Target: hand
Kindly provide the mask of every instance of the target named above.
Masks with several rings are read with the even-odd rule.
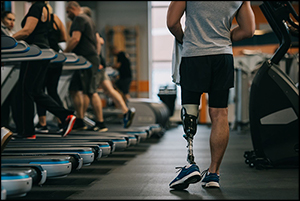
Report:
[[[99,64],[98,70],[102,70],[104,68],[102,64]]]

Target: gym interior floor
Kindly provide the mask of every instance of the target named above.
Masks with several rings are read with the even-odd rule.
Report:
[[[259,170],[248,166],[244,161],[244,152],[253,150],[250,131],[246,130],[240,132],[234,131],[230,131],[230,138],[227,150],[225,154],[221,168],[220,185],[221,189],[206,189],[202,188],[200,183],[193,184],[183,191],[176,191],[169,189],[168,184],[177,175],[175,167],[187,164],[186,160],[187,152],[185,139],[182,136],[183,133],[182,124],[177,127],[167,130],[161,138],[150,138],[143,142],[135,146],[130,147],[123,151],[115,152],[109,156],[94,162],[89,166],[85,166],[77,172],[73,172],[65,178],[47,180],[43,186],[33,186],[32,190],[25,197],[19,198],[13,198],[20,200],[126,200],[184,200],[195,199],[199,200],[203,199],[248,200],[288,200],[292,199],[299,200],[299,168],[278,168]],[[210,159],[209,146],[209,140],[210,128],[206,125],[198,125],[198,132],[194,139],[194,153],[196,161],[202,171],[208,167]]]

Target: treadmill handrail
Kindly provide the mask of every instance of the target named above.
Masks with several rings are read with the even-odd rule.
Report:
[[[17,41],[17,45],[15,47],[7,49],[1,49],[1,54],[12,53],[20,53],[29,51],[30,47],[29,46],[26,42],[21,40],[22,41]]]
[[[71,64],[64,64],[63,66],[63,70],[74,70],[87,69],[92,67],[92,64],[87,60],[83,63],[85,64],[79,64],[75,63]]]
[[[17,53],[16,55],[12,55],[12,57],[6,55],[2,55],[2,57],[5,56],[5,58],[1,58],[1,62],[9,62],[22,61],[26,61],[43,60],[49,60],[54,59],[58,56],[57,55],[53,49],[49,48],[44,48],[40,49],[38,46],[34,45],[30,45],[30,49],[34,48],[38,49],[40,54],[38,55],[30,55],[26,52],[22,55],[24,55],[23,57],[21,56],[17,57]],[[21,55],[23,54],[18,54]],[[27,53],[27,55],[25,54]]]
[[[79,60],[75,63],[73,64],[76,65],[83,65],[87,63],[87,61],[83,56],[79,55],[78,56]]]
[[[2,61],[6,59],[19,58],[35,57],[40,55],[42,54],[41,50],[38,46],[34,45],[29,45],[30,49],[26,52],[22,52],[16,53],[17,52],[12,52],[1,54],[1,59]]]
[[[10,49],[16,47],[18,43],[15,39],[15,38],[12,37],[7,35],[1,35],[1,50],[6,49]]]
[[[66,61],[67,59],[67,58],[63,53],[57,52],[56,51],[57,57],[56,58],[51,60],[50,63],[61,63]]]
[[[79,61],[79,60],[78,56],[74,53],[64,53],[64,54],[67,58],[65,62],[66,63],[75,63]]]

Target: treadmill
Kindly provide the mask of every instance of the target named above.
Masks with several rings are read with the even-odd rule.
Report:
[[[126,148],[128,147],[128,143],[125,137],[117,136],[109,136],[111,137],[105,136],[96,136],[98,135],[93,136],[77,135],[72,135],[71,133],[65,138],[61,138],[59,139],[61,143],[73,141],[77,143],[80,142],[108,142],[114,151],[127,149]],[[38,142],[42,141],[46,142],[57,141],[57,134],[46,134],[48,135],[42,134],[37,134],[37,138],[36,141]]]
[[[46,59],[53,59],[57,58],[57,54],[51,49],[41,49],[34,45],[28,45],[23,41],[17,41],[11,37],[7,36],[1,36],[1,56],[2,68],[0,69],[4,69],[7,67],[17,71],[14,73],[9,72],[4,74],[6,77],[1,77],[2,104],[5,99],[16,82],[18,78],[18,70],[15,65],[9,65],[17,63],[16,62],[33,60]],[[49,177],[65,176],[71,172],[72,165],[72,161],[74,161],[74,157],[69,155],[63,155],[41,156],[3,156],[6,154],[2,153],[1,162],[2,165],[19,166],[23,163],[25,167],[29,164],[40,164],[47,172]],[[6,132],[6,134],[1,136],[1,143],[4,153],[4,149],[8,142],[12,137],[10,132]],[[14,185],[6,185],[5,189],[7,194],[7,195],[18,194],[24,194],[22,188],[19,193],[16,189],[8,189],[17,185]],[[5,175],[17,174],[15,168],[9,168],[14,172],[10,174],[6,168]],[[9,177],[5,182],[9,184],[18,182],[18,180],[9,181]],[[20,172],[22,176],[22,182],[25,178],[33,178],[28,176],[25,176]],[[5,129],[1,129],[1,133],[6,130]],[[2,177],[2,182],[4,182],[3,179],[7,177]],[[2,92],[7,92],[6,94]],[[82,161],[82,158],[79,159]]]
[[[21,146],[24,147],[53,147],[57,146],[62,147],[90,147],[96,150],[94,153],[95,156],[95,160],[100,160],[100,158],[105,157],[112,153],[111,150],[111,148],[108,142],[99,142],[95,143],[91,142],[81,142],[75,143],[77,142],[70,143],[72,142],[66,142],[66,141],[62,143],[61,142],[57,142],[35,141],[29,141],[25,144],[26,143],[21,143]],[[7,147],[11,148],[14,147],[20,147],[20,143],[14,142],[12,142],[7,144]]]
[[[91,147],[61,147],[53,145],[52,147],[48,147],[46,146],[42,147],[38,145],[39,146],[27,146],[25,143],[24,145],[19,143],[18,145],[20,146],[16,147],[6,147],[2,154],[2,155],[7,154],[21,154],[19,155],[26,154],[33,154],[31,155],[37,154],[41,154],[45,155],[52,154],[63,154],[65,155],[72,154],[76,153],[80,155],[80,158],[84,159],[83,160],[83,165],[86,166],[90,165],[94,160],[94,153]]]
[[[71,131],[69,135],[74,136],[95,136],[100,137],[98,136],[113,137],[124,137],[126,139],[127,143],[127,147],[136,145],[140,142],[140,138],[139,135],[131,134],[127,134],[129,133],[124,134],[116,132],[104,132],[86,131]]]

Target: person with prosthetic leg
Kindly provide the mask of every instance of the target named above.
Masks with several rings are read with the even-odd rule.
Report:
[[[172,1],[169,6],[167,14],[167,26],[169,30],[176,39],[176,47],[182,45],[179,68],[174,75],[179,74],[179,80],[174,80],[181,86],[182,118],[184,134],[184,138],[187,140],[188,154],[187,160],[189,164],[181,168],[180,173],[170,182],[169,187],[179,191],[187,188],[191,184],[201,181],[203,187],[220,187],[219,183],[220,167],[229,139],[228,108],[228,101],[229,89],[234,86],[234,74],[232,42],[239,41],[253,36],[255,29],[255,18],[249,1],[230,1],[226,2],[200,1]],[[197,121],[200,98],[203,93],[208,93],[209,113],[211,120],[210,147],[211,161],[208,168],[200,173],[200,169],[196,164],[193,152],[193,139],[197,130]],[[184,13],[186,17],[184,33],[180,21]],[[238,25],[231,29],[232,22],[235,16]]]

